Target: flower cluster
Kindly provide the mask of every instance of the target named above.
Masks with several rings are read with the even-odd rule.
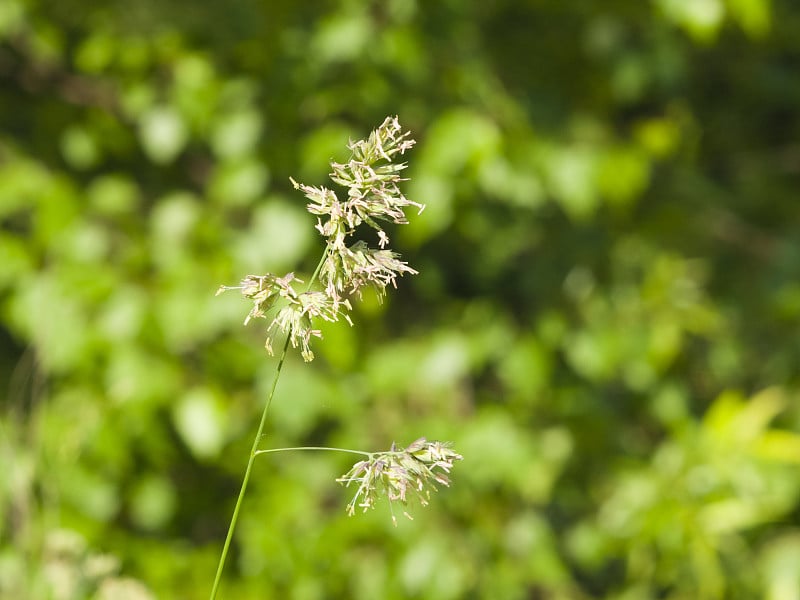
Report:
[[[374,508],[377,497],[384,493],[391,503],[398,501],[407,506],[409,499],[416,498],[422,506],[427,505],[431,489],[436,490],[435,484],[449,486],[448,474],[455,460],[462,460],[462,456],[454,451],[448,444],[437,442],[429,442],[424,438],[419,438],[404,449],[397,449],[393,443],[391,451],[371,453],[368,459],[357,463],[337,481],[347,486],[357,482],[358,488],[347,508],[348,514],[353,515],[357,506],[365,511],[370,508]],[[392,518],[396,526],[396,519],[392,510]],[[412,518],[407,511],[403,512],[408,518]]]
[[[404,208],[412,205],[421,211],[425,206],[407,199],[399,189],[400,172],[407,167],[405,163],[394,163],[393,159],[413,146],[414,142],[402,129],[397,118],[388,117],[367,139],[348,143],[352,155],[347,163],[331,163],[331,180],[347,188],[347,199],[341,200],[331,189],[310,186],[291,180],[295,188],[301,190],[308,200],[307,210],[318,217],[316,228],[326,240],[326,248],[320,266],[305,291],[298,292],[293,285],[303,282],[292,273],[279,277],[272,274],[247,276],[238,286],[220,286],[218,293],[231,289],[239,289],[244,296],[253,302],[253,307],[245,320],[246,325],[252,318],[265,318],[270,309],[277,308],[267,331],[266,350],[273,354],[272,342],[279,331],[286,334],[293,347],[301,346],[301,354],[306,361],[314,360],[309,341],[314,337],[321,337],[321,332],[312,325],[315,318],[336,322],[341,315],[350,322],[347,312],[352,308],[347,296],[361,293],[362,288],[371,287],[382,297],[388,285],[395,286],[397,276],[417,273],[388,248],[389,238],[380,223],[407,224]],[[376,231],[379,248],[373,248],[363,241],[350,241],[360,224],[365,224]],[[317,276],[324,291],[311,291]],[[278,300],[283,300],[281,309],[276,307]]]
[[[291,182],[308,198],[307,211],[318,216],[316,228],[327,240],[329,247],[319,274],[327,293],[336,303],[346,294],[356,293],[366,286],[372,286],[382,295],[389,284],[394,286],[397,275],[418,273],[399,259],[394,252],[385,249],[389,242],[389,237],[381,226],[380,221],[402,224],[408,223],[404,210],[407,206],[415,206],[421,211],[425,206],[406,199],[397,185],[402,179],[399,174],[408,165],[392,163],[394,155],[402,154],[414,144],[407,132],[403,132],[397,118],[390,117],[365,140],[349,143],[352,158],[345,164],[331,162],[333,181],[348,188],[347,200],[340,200],[332,190]],[[372,249],[362,240],[348,245],[348,240],[362,222],[377,232],[379,249]]]

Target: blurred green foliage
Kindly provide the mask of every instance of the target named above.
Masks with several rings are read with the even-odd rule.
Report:
[[[0,21],[0,598],[201,598],[206,597],[274,364],[263,352],[261,331],[240,326],[249,307],[235,295],[214,297],[214,290],[249,273],[311,271],[321,243],[289,177],[324,185],[329,159],[346,159],[344,146],[395,113],[416,138],[405,192],[428,209],[397,236],[396,248],[420,271],[382,304],[369,297],[355,307],[355,326],[327,326],[312,366],[292,356],[278,388],[264,446],[330,444],[376,451],[420,437],[452,440],[464,459],[429,507],[394,529],[387,509],[347,518],[347,494],[333,480],[350,466],[345,456],[270,455],[258,459],[221,598],[453,598],[800,599],[800,409],[797,402],[800,358],[800,147],[800,9],[790,0],[654,0],[647,2],[337,0],[309,3],[255,0],[215,3],[2,0]]]

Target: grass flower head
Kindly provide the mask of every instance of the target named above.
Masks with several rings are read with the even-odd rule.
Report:
[[[238,286],[222,286],[217,293],[236,288],[254,304],[244,323],[256,318],[267,318],[267,314],[275,308],[273,318],[267,327],[266,349],[272,355],[275,336],[280,332],[287,335],[293,347],[300,347],[304,360],[312,361],[311,338],[321,338],[323,333],[312,325],[316,319],[333,322],[342,317],[351,323],[348,313],[352,308],[348,297],[370,286],[382,297],[388,285],[396,287],[396,277],[417,272],[400,259],[397,253],[388,248],[389,238],[379,223],[388,221],[397,224],[407,224],[404,208],[412,206],[422,210],[424,205],[408,200],[397,187],[402,180],[399,174],[407,164],[392,162],[396,156],[411,148],[414,143],[408,132],[403,132],[397,117],[388,117],[367,139],[348,143],[352,158],[346,163],[331,162],[331,180],[347,189],[346,199],[342,201],[332,189],[306,185],[291,179],[293,186],[304,193],[308,201],[307,210],[318,217],[316,228],[326,241],[326,249],[319,267],[305,290],[298,291],[294,285],[303,282],[292,273],[279,277],[273,274],[247,275]],[[362,222],[377,231],[377,249],[362,240],[351,241]],[[322,291],[311,290],[317,279],[321,283]]]
[[[464,458],[452,449],[449,444],[419,438],[404,449],[398,448],[393,444],[389,451],[372,453],[367,459],[356,463],[347,473],[337,480],[344,485],[357,484],[356,492],[347,507],[348,514],[353,515],[357,507],[365,511],[374,507],[379,496],[387,496],[391,507],[396,501],[407,507],[409,500],[415,499],[423,506],[427,505],[431,490],[436,490],[436,484],[449,486],[448,475],[455,461]],[[392,509],[392,518],[396,526],[396,519]],[[408,512],[404,510],[405,517],[412,518]]]

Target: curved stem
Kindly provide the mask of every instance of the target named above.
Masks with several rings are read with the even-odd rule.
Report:
[[[262,435],[268,413],[287,352],[290,338],[287,336],[275,373],[267,401],[263,410],[258,428],[246,468],[243,480],[228,530],[219,562],[211,593],[210,600],[214,600],[216,597],[224,566],[230,546],[242,503],[249,481],[252,468],[255,458],[259,441]]]
[[[241,507],[248,485],[255,457],[259,453],[265,451],[258,451],[258,445],[262,437],[270,406],[272,402],[292,335],[287,335],[279,360],[266,403],[264,407],[245,471],[242,483],[223,547],[217,569],[209,600],[216,600],[217,592],[222,578],[222,574],[229,550]],[[309,291],[317,278],[331,247],[327,245],[308,285]]]

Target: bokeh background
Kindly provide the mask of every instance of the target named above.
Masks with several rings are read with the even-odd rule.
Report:
[[[215,290],[250,273],[312,272],[322,244],[289,177],[314,185],[327,185],[328,161],[347,159],[346,145],[394,114],[415,136],[404,192],[428,209],[393,235],[393,245],[421,274],[404,278],[383,304],[368,296],[354,308],[354,326],[326,326],[313,363],[290,356],[273,405],[263,447],[318,445],[380,450],[418,438],[452,440],[465,459],[453,471],[453,484],[394,528],[387,506],[350,518],[344,512],[351,493],[334,482],[353,462],[339,454],[281,454],[258,458],[220,597],[274,599],[800,599],[800,198],[800,6],[791,0],[522,1],[382,0],[179,2],[175,0],[1,0],[0,22],[0,597],[11,599],[193,599],[207,597],[255,428],[276,363],[263,352],[264,322],[241,327],[249,305],[234,292],[215,298]]]

